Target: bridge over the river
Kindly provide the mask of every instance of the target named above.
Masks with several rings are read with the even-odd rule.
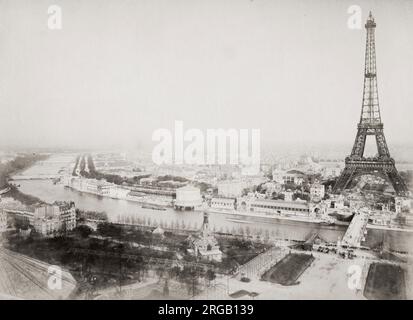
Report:
[[[359,247],[364,239],[365,234],[367,231],[367,226],[369,215],[369,211],[365,209],[357,210],[345,234],[342,239],[341,244],[351,247]]]
[[[16,175],[11,178],[12,181],[33,180],[52,180],[61,178],[62,176],[58,174],[51,174],[49,175]]]

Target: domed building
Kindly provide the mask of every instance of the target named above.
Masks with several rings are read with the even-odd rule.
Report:
[[[201,206],[202,202],[202,198],[201,196],[200,189],[189,185],[186,186],[178,189],[176,191],[175,209],[185,210],[190,209],[188,210],[193,210],[197,207]]]

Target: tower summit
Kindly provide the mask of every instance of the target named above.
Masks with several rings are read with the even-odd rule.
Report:
[[[364,80],[362,106],[360,120],[358,124],[356,138],[350,156],[346,157],[345,162],[345,168],[335,184],[333,191],[340,192],[349,187],[354,178],[362,175],[371,174],[378,175],[384,178],[391,183],[397,195],[405,195],[408,191],[406,186],[396,169],[394,160],[391,157],[387,145],[383,131],[383,125],[380,113],[377,83],[376,55],[375,44],[375,33],[376,23],[371,11],[365,25],[366,31],[365,65],[364,74]],[[374,135],[376,140],[377,150],[377,154],[375,157],[365,158],[364,153],[367,135]]]

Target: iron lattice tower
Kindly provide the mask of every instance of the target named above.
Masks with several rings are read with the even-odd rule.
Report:
[[[340,192],[347,188],[355,177],[367,174],[373,174],[381,176],[391,183],[395,191],[399,195],[406,195],[408,191],[404,182],[396,169],[394,159],[391,158],[387,145],[383,131],[383,124],[381,120],[377,84],[375,37],[375,33],[376,23],[370,11],[369,16],[365,25],[367,35],[366,39],[365,60],[364,83],[362,105],[360,120],[358,124],[356,138],[350,156],[346,157],[345,162],[345,167],[341,175],[338,179],[333,189],[334,192]],[[376,140],[377,150],[377,155],[369,158],[364,157],[364,153],[367,135],[374,135]]]

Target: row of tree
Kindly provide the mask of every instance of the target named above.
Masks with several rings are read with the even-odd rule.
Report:
[[[38,161],[47,159],[49,155],[41,154],[32,153],[28,154],[23,154],[18,156],[12,160],[6,163],[0,163],[0,189],[4,188],[7,184],[7,181],[10,176],[31,166]]]

